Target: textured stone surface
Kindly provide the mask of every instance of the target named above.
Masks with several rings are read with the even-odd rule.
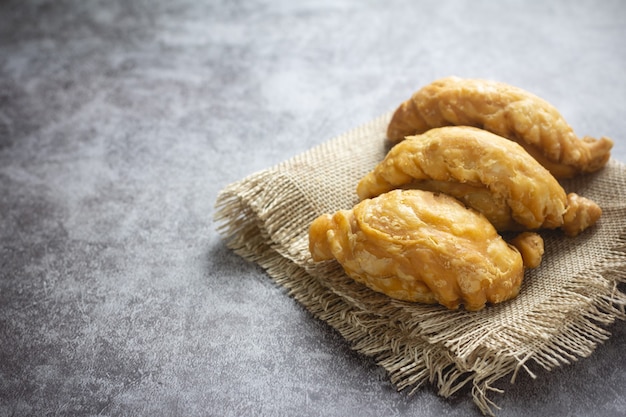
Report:
[[[310,316],[257,266],[246,263],[223,246],[212,222],[214,198],[223,186],[303,151],[395,107],[420,86],[445,75],[492,78],[526,88],[554,103],[580,134],[611,136],[616,142],[614,157],[626,162],[626,47],[626,4],[620,1],[532,2],[355,0],[277,1],[4,1],[0,3],[0,416],[53,415],[161,415],[462,416],[479,414],[466,392],[444,401],[428,386],[411,396],[395,392],[383,372],[369,359],[356,354],[332,329]],[[507,394],[493,397],[503,409],[499,415],[610,416],[626,414],[626,325],[622,321],[610,326],[613,336],[590,357],[549,373],[537,369],[538,380],[520,374],[515,384],[501,383]]]

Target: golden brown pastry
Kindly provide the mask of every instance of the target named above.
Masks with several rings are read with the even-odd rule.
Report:
[[[388,127],[387,135],[390,141],[397,143],[407,136],[422,133],[431,128],[453,125],[464,125],[478,127],[518,142],[557,178],[567,178],[582,173],[593,172],[603,167],[609,159],[613,142],[608,138],[595,139],[590,137],[578,138],[574,133],[572,128],[552,105],[540,98],[524,90],[499,82],[476,79],[464,79],[456,77],[448,77],[436,81],[424,87],[415,93],[396,110]]]
[[[574,194],[567,195],[556,179],[518,144],[482,129],[464,126],[450,126],[429,130],[423,134],[410,137],[392,148],[382,162],[362,178],[357,187],[357,194],[362,199],[372,197],[397,188],[417,188],[449,194],[482,213],[493,223],[497,230],[504,231],[545,228],[550,229],[561,228],[569,235],[575,235],[595,223],[601,215],[601,209],[594,202]]]
[[[462,205],[459,201],[450,196],[419,190],[394,190],[374,198],[362,201],[351,210],[341,210],[333,215],[327,214],[318,217],[312,224],[309,231],[309,247],[314,261],[336,259],[350,277],[376,291],[400,300],[427,303],[438,303],[455,310],[462,303],[467,310],[480,310],[488,303],[497,303],[516,297],[523,279],[525,265],[538,265],[543,254],[543,241],[539,235],[527,232],[519,236],[513,244],[522,247],[521,252],[507,244],[483,215]]]

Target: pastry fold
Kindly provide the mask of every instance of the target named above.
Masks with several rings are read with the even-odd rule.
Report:
[[[387,136],[392,143],[396,143],[408,136],[422,133],[432,128],[454,125],[464,125],[478,127],[515,141],[521,145],[557,178],[568,178],[579,174],[597,171],[607,163],[613,143],[611,139],[604,137],[598,139],[576,136],[572,128],[554,106],[542,99],[522,89],[500,82],[477,79],[466,79],[455,77],[448,77],[437,80],[417,91],[397,108],[388,127]]]
[[[592,201],[572,193],[568,196],[554,176],[518,144],[482,129],[465,126],[449,126],[429,130],[420,135],[411,136],[393,147],[379,164],[357,184],[357,193],[360,199],[370,198],[397,188],[414,188],[445,193],[454,197],[485,215],[499,231],[508,231],[562,228],[567,235],[574,236],[595,223],[601,215],[601,208]]]

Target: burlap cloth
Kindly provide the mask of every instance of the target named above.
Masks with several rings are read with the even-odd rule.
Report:
[[[386,114],[276,166],[252,175],[223,189],[217,198],[215,219],[226,244],[241,256],[262,266],[271,277],[314,315],[334,327],[359,352],[371,356],[387,371],[392,382],[398,389],[417,388],[426,382],[434,383],[440,395],[447,397],[469,384],[474,401],[483,413],[492,414],[495,405],[488,395],[490,391],[503,391],[493,386],[494,382],[508,375],[512,383],[521,368],[533,376],[531,362],[549,370],[591,354],[596,346],[610,335],[605,328],[617,318],[625,319],[626,296],[618,287],[626,278],[626,166],[612,159],[601,172],[561,183],[567,192],[576,192],[597,202],[604,209],[599,224],[575,238],[567,238],[559,231],[542,232],[546,250],[541,267],[527,272],[519,297],[514,300],[476,312],[396,301],[372,291],[348,278],[336,262],[312,263],[308,249],[308,227],[318,215],[352,207],[357,201],[355,190],[358,180],[386,155],[385,131],[391,114]]]

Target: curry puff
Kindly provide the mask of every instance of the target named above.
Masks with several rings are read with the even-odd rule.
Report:
[[[508,244],[483,215],[465,206],[449,195],[419,190],[394,190],[377,197],[360,202],[351,209],[323,215],[314,220],[309,229],[309,248],[314,261],[337,260],[351,278],[375,291],[400,300],[433,304],[437,303],[454,310],[463,304],[466,310],[480,310],[488,303],[499,303],[512,298],[518,294],[526,268],[539,266],[544,250],[542,237],[534,233],[524,232]]]
[[[519,143],[557,178],[568,178],[580,174],[597,171],[607,163],[613,143],[609,138],[603,137],[599,139],[588,137],[579,138],[557,109],[544,100],[522,89],[499,82],[476,79],[464,79],[456,77],[448,77],[436,81],[420,89],[398,107],[393,116],[387,130],[388,139],[395,144],[408,136],[422,133],[432,128],[453,125],[464,125],[478,127],[515,141]]]
[[[568,236],[575,236],[595,223],[601,215],[601,208],[594,202],[571,192],[568,196],[557,180],[518,144],[482,129],[464,126],[451,126],[432,129],[420,135],[408,137],[391,149],[383,160],[369,173],[365,175],[357,185],[357,194],[362,199],[373,197],[397,188],[414,188],[445,193],[454,197],[485,215],[499,231],[510,231],[561,228]]]

